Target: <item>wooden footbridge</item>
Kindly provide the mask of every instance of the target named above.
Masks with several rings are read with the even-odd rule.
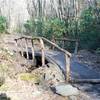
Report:
[[[100,76],[99,76],[100,74],[93,72],[93,70],[88,69],[84,68],[85,67],[80,65],[80,64],[74,62],[73,64],[71,60],[72,55],[71,53],[65,50],[60,47],[55,43],[53,42],[55,41],[52,42],[49,40],[43,37],[29,37],[25,36],[15,39],[17,48],[17,53],[19,53],[19,51],[24,58],[24,53],[26,53],[26,59],[29,60],[30,60],[29,53],[31,53],[32,59],[34,63],[35,57],[35,53],[38,52],[41,54],[41,60],[42,66],[45,66],[46,62],[46,56],[48,55],[52,57],[50,58],[54,58],[53,60],[57,61],[58,65],[61,66],[62,70],[64,70],[65,74],[66,82],[87,82],[85,83],[91,82],[96,83],[100,83]],[[74,73],[72,77],[72,69],[74,72],[75,70],[77,74],[78,72],[80,76],[81,76],[79,80],[76,76],[75,78],[77,79],[73,80],[72,78],[74,75]],[[74,40],[64,39],[64,41],[72,41],[76,42],[76,46],[75,51],[76,53],[78,46],[78,41]],[[55,54],[59,56],[57,57],[55,57]],[[86,74],[85,75],[85,70],[88,73]],[[94,77],[91,77],[92,75],[93,74]],[[60,39],[56,39],[56,41],[58,40]],[[59,40],[63,41],[62,39]],[[60,63],[61,61],[62,63],[62,64]],[[88,74],[91,73],[90,75]],[[57,60],[58,58],[58,62]],[[88,77],[89,75],[89,79]],[[56,51],[58,52],[55,52]],[[59,54],[56,54],[57,53]],[[84,79],[81,79],[82,78]]]
[[[16,45],[18,48],[17,52],[18,50],[18,52],[21,51],[21,55],[24,56],[24,52],[26,51],[27,56],[27,60],[29,60],[29,51],[31,51],[32,55],[32,59],[34,62],[35,52],[35,51],[37,48],[40,53],[41,51],[41,56],[42,60],[41,58],[42,66],[46,65],[45,64],[45,58],[46,60],[45,56],[45,52],[46,52],[51,49],[52,50],[53,49],[54,51],[54,47],[57,51],[58,50],[64,54],[66,63],[66,81],[69,82],[70,80],[70,67],[71,53],[70,53],[67,51],[63,49],[54,43],[45,38],[41,37],[35,37],[31,38],[33,37],[27,37],[25,36],[17,39],[15,39],[16,43]]]

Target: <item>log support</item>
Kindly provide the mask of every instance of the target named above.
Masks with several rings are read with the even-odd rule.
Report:
[[[100,79],[76,79],[69,81],[72,83],[83,83],[96,84],[100,84]]]

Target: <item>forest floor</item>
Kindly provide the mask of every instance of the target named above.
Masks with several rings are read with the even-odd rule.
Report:
[[[0,37],[0,100],[92,100],[92,98],[87,95],[89,94],[80,91],[80,94],[78,96],[70,97],[65,97],[57,94],[53,92],[49,86],[50,84],[49,85],[50,80],[45,81],[42,76],[41,74],[43,70],[41,70],[41,68],[35,70],[31,72],[30,74],[28,69],[30,65],[29,64],[26,60],[19,55],[16,55],[16,51],[15,53],[16,48],[14,42],[14,38],[18,36],[16,36],[4,35]],[[53,72],[53,68],[51,71]]]

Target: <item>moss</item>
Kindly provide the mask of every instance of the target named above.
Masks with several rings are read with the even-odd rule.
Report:
[[[3,84],[0,88],[0,91],[7,91],[9,87],[8,88],[7,84]]]
[[[40,82],[40,78],[39,75],[28,73],[23,73],[19,74],[21,80],[27,81],[31,82],[38,83]]]
[[[6,49],[0,48],[0,56],[1,54],[0,59],[1,59],[0,66],[0,74],[7,74],[8,71],[10,66],[13,61],[12,55],[9,54],[8,51],[4,50]]]
[[[5,79],[7,76],[8,70],[8,66],[4,63],[3,62],[0,66],[0,87],[3,83],[4,85]]]
[[[96,51],[96,53],[100,54],[100,48],[97,48]]]
[[[2,76],[0,76],[0,85],[1,87],[4,83],[5,82],[5,78]]]
[[[8,71],[8,65],[6,63],[2,63],[1,65],[0,63],[0,72],[3,74]]]

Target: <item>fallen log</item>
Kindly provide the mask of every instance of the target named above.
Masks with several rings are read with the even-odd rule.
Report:
[[[72,83],[85,83],[96,84],[100,84],[100,79],[74,79],[69,81]]]

